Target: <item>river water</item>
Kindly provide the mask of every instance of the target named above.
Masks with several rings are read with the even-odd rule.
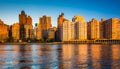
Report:
[[[120,69],[120,45],[109,45],[91,44],[32,44],[30,45],[0,45],[0,69]]]

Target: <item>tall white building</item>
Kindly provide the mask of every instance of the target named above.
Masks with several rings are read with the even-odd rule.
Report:
[[[62,41],[66,41],[71,40],[71,22],[68,20],[64,20],[63,23],[63,25],[61,29],[62,30],[61,35],[61,39]]]
[[[73,19],[72,19],[75,24],[75,40],[86,40],[87,38],[87,24],[82,16],[74,16]]]
[[[87,24],[82,16],[74,16],[72,20],[72,22],[71,22],[68,20],[64,20],[63,22],[61,36],[61,40],[64,41],[77,40],[86,40],[87,38]]]

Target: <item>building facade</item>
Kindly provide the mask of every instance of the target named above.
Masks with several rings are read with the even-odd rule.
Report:
[[[82,16],[76,15],[78,16],[74,16],[72,20],[75,24],[74,28],[75,26],[75,40],[86,40],[87,38],[87,23],[85,21],[83,16]]]
[[[112,18],[110,19],[109,19],[103,22],[104,24],[104,38],[109,39],[120,39],[120,20],[117,18]]]
[[[56,27],[51,27],[53,28],[49,28],[48,31],[48,39],[54,39],[55,41],[55,37]]]
[[[42,39],[42,31],[41,24],[38,24],[36,28],[36,39],[38,40]]]
[[[2,42],[6,41],[9,37],[8,38],[9,33],[8,32],[8,26],[4,24],[4,23],[1,19],[0,21],[0,42]]]
[[[47,39],[48,37],[48,29],[52,27],[51,21],[51,17],[45,15],[41,17],[40,16],[39,23],[41,25],[42,33],[42,37],[43,39]]]
[[[61,13],[61,16],[60,14],[57,20],[57,24],[58,22],[57,26],[57,30],[56,37],[58,41],[62,41],[61,40],[62,36],[61,38],[62,34],[61,36],[62,30],[61,29],[63,25],[63,21],[65,20],[64,15],[64,13]]]
[[[15,40],[13,41],[18,41],[20,38],[20,27],[19,23],[16,23],[12,25],[12,38]]]
[[[41,28],[44,30],[48,30],[51,26],[52,27],[51,21],[51,17],[47,16],[42,16],[44,17],[40,17],[39,22],[41,24]]]
[[[63,23],[61,30],[61,39],[62,41],[66,41],[71,40],[71,22],[68,20],[64,20]]]
[[[88,37],[91,39],[101,39],[102,37],[102,35],[101,32],[102,34],[101,30],[102,32],[101,27],[102,29],[101,22],[100,21],[94,18],[89,22],[88,23]]]
[[[21,11],[21,14],[19,14],[19,18],[20,30],[20,40],[23,40],[24,41],[28,39],[28,38],[31,39],[33,38],[33,32],[32,19],[31,17],[26,15],[24,11]]]

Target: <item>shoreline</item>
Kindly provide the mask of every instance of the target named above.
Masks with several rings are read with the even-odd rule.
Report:
[[[13,45],[17,45],[28,44],[28,45],[31,44],[62,44],[62,42],[48,42],[44,43],[32,42],[31,43],[25,42],[18,43],[20,42],[16,43],[0,43],[0,45],[7,45],[5,44]]]
[[[82,43],[78,42],[80,43],[70,42],[72,43],[66,42],[47,42],[43,43],[35,42],[27,43],[29,42],[24,42],[18,43],[20,42],[16,43],[0,43],[0,45],[20,45],[24,44],[28,45],[35,44],[120,44],[119,42],[117,43],[111,43],[113,42],[109,43],[101,42],[99,43],[95,42],[97,43],[86,42],[84,43],[80,42]]]

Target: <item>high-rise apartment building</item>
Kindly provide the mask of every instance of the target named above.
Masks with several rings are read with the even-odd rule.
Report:
[[[0,41],[4,42],[8,37],[9,33],[8,35],[8,26],[4,24],[4,23],[1,19],[0,21]]]
[[[17,42],[20,38],[20,27],[19,23],[16,23],[12,25],[12,36],[15,42],[16,41]]]
[[[61,35],[62,31],[61,29],[63,25],[63,21],[65,20],[64,15],[64,13],[61,13],[61,15],[59,15],[57,22],[58,23],[57,26],[57,34],[56,32],[57,35],[56,36],[57,40],[61,41],[61,37],[62,39]]]
[[[51,26],[52,27],[51,21],[51,17],[47,16],[42,16],[44,17],[40,17],[39,22],[41,24],[41,28],[44,30],[48,30]]]
[[[102,37],[102,33],[101,35],[102,32],[101,27],[102,29],[101,22],[100,21],[94,18],[89,22],[88,23],[88,35],[89,39],[101,39]]]
[[[109,19],[103,22],[104,24],[104,38],[109,39],[120,39],[120,20],[117,18],[112,18],[110,19]]]
[[[38,24],[36,28],[36,39],[38,40],[42,39],[42,31],[41,24]]]
[[[74,28],[75,26],[75,40],[86,40],[87,38],[87,23],[85,21],[83,16],[82,16],[76,15],[78,16],[74,16],[72,20],[75,24]]]
[[[19,14],[19,18],[20,30],[20,38],[21,40],[25,40],[29,38],[33,38],[33,32],[32,19],[31,17],[26,15],[24,11],[21,11],[21,14]]]
[[[42,16],[44,17],[40,17],[39,22],[40,26],[41,24],[42,34],[42,38],[47,39],[48,37],[48,32],[47,32],[49,28],[53,27],[52,26],[51,21],[51,17],[47,16]]]
[[[68,20],[64,20],[63,23],[61,30],[61,39],[62,41],[66,41],[71,40],[71,22]]]

